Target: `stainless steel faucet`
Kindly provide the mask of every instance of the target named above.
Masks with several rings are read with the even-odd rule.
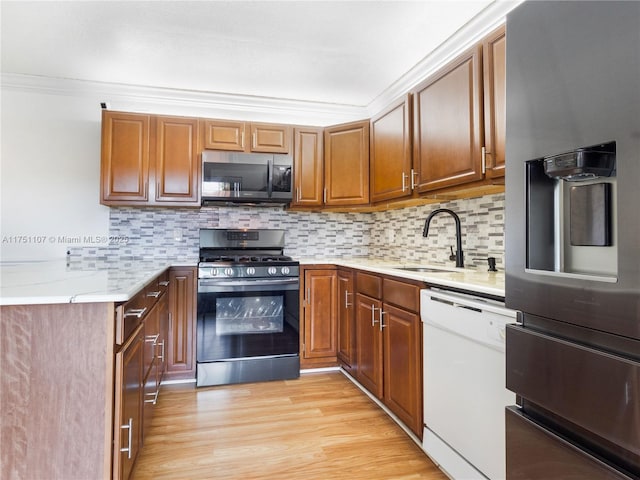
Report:
[[[461,232],[461,227],[460,220],[457,214],[451,210],[442,208],[443,209],[437,209],[430,213],[425,222],[423,233],[423,237],[427,237],[430,223],[432,218],[436,215],[440,213],[448,213],[454,218],[456,231],[456,253],[455,255],[456,267],[460,268],[464,267],[463,253],[462,249]]]

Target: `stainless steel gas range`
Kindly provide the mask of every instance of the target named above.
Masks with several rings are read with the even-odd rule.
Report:
[[[198,271],[197,333],[197,387],[237,383],[297,378],[299,373],[299,263],[284,254],[284,230],[202,229],[200,233],[200,261]]]

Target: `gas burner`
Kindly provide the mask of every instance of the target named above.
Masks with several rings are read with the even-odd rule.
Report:
[[[260,257],[258,261],[265,262],[286,261],[284,262],[292,261],[292,258],[288,256],[281,255],[279,256],[264,256]]]
[[[209,256],[211,255],[204,255],[200,257],[200,261],[203,262],[208,262],[212,263],[221,262],[231,262],[235,261],[235,257],[231,256],[217,255]]]

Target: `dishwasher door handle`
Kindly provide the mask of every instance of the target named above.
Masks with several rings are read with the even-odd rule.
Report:
[[[515,321],[518,312],[506,308],[503,303],[469,295],[448,293],[438,291],[426,290],[422,290],[421,301],[430,301],[442,303],[453,307],[462,308],[478,312],[488,312],[512,318]]]

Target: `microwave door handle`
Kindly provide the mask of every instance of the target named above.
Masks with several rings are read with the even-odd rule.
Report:
[[[267,162],[267,172],[268,176],[267,183],[267,194],[270,199],[272,197],[273,183],[273,158],[270,158]]]

